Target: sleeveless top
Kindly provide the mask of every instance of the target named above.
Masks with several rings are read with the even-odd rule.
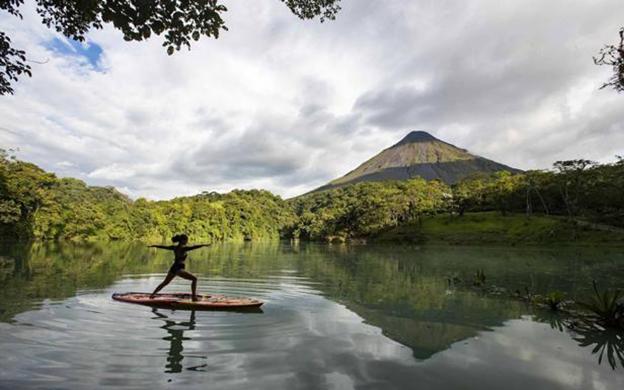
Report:
[[[174,264],[179,265],[184,265],[184,263],[187,257],[186,248],[184,247],[175,246],[173,249],[174,255]]]

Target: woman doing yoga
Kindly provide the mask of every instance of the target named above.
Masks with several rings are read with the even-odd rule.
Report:
[[[157,293],[171,282],[175,276],[178,276],[191,281],[192,295],[193,302],[197,300],[196,288],[197,286],[197,277],[185,270],[185,261],[187,256],[187,252],[196,249],[207,246],[209,246],[205,244],[190,246],[185,246],[188,242],[188,236],[185,234],[179,234],[172,237],[172,241],[178,245],[165,246],[163,245],[151,245],[148,247],[171,250],[174,252],[174,261],[162,283],[158,285],[149,298],[153,298]]]

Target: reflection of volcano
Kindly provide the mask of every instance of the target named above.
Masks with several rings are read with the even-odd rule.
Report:
[[[507,280],[527,280],[522,276],[526,271],[525,261],[519,269],[512,269],[522,275],[509,277],[509,267],[503,270],[504,264],[496,251],[488,252],[462,248],[461,262],[448,257],[448,253],[458,250],[451,248],[435,248],[409,252],[401,257],[399,250],[389,251],[384,247],[363,250],[355,247],[328,260],[311,257],[302,262],[305,274],[314,280],[325,281],[317,288],[323,291],[324,295],[339,302],[362,318],[366,323],[381,329],[383,335],[411,349],[415,358],[421,360],[427,359],[434,354],[445,350],[458,341],[472,338],[482,331],[503,325],[506,320],[520,317],[528,311],[522,302],[487,295],[469,288],[459,288],[448,285],[447,275],[452,271],[468,281],[475,264],[488,264],[488,275],[505,274],[505,285],[511,285]]]
[[[479,332],[495,326],[501,326],[504,321],[520,315],[511,309],[497,318],[489,318],[486,324],[485,321],[476,322],[464,315],[464,310],[475,310],[474,307],[467,307],[463,310],[454,311],[448,310],[444,313],[429,311],[414,313],[404,316],[390,309],[372,308],[358,304],[342,302],[349,309],[364,319],[366,323],[379,328],[385,336],[410,348],[415,358],[421,360],[427,359],[436,353],[447,349],[456,342],[476,336]],[[482,311],[477,310],[471,316],[484,315]]]
[[[161,313],[156,309],[152,309],[153,313],[159,318],[165,319],[165,324],[161,328],[166,330],[170,334],[162,339],[170,342],[170,346],[165,367],[165,373],[178,373],[182,371],[182,360],[184,359],[183,350],[183,341],[191,339],[188,337],[184,337],[184,330],[195,330],[195,311],[191,311],[190,317],[189,321],[185,321],[177,322],[170,319],[165,315]],[[192,367],[186,367],[190,370],[195,370],[206,366],[206,364]]]

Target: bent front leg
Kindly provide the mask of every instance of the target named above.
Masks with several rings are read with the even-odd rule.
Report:
[[[168,285],[175,276],[176,275],[172,273],[168,273],[164,280],[159,284],[150,296],[150,298],[154,298],[155,295],[166,286]]]

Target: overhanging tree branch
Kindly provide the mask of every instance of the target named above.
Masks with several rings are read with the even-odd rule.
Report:
[[[45,25],[74,40],[84,42],[88,31],[92,29],[101,29],[105,24],[109,23],[122,32],[126,41],[141,41],[156,35],[164,37],[163,45],[169,55],[184,47],[191,49],[191,41],[197,41],[203,36],[217,39],[221,31],[228,30],[222,15],[228,10],[219,0],[35,0],[37,5],[36,10]],[[26,52],[11,48],[9,37],[2,33],[0,44],[0,95],[10,94],[14,92],[10,84],[23,74],[30,75],[30,67],[24,64]],[[339,0],[280,0],[297,16],[302,19],[312,19],[318,17],[321,22],[333,19],[340,9]],[[0,0],[0,9],[20,18],[19,7],[23,4],[23,0]]]
[[[11,45],[11,40],[4,32],[0,31],[0,95],[11,94],[15,93],[10,83],[17,81],[20,75],[25,74],[31,77],[31,69],[29,65],[25,64],[26,58],[24,51],[15,49]]]
[[[613,67],[613,74],[606,83],[601,86],[601,89],[608,87],[612,88],[619,92],[624,92],[624,27],[619,30],[620,41],[618,45],[607,45],[602,49],[600,51],[598,56],[593,58],[596,65],[605,65]]]

